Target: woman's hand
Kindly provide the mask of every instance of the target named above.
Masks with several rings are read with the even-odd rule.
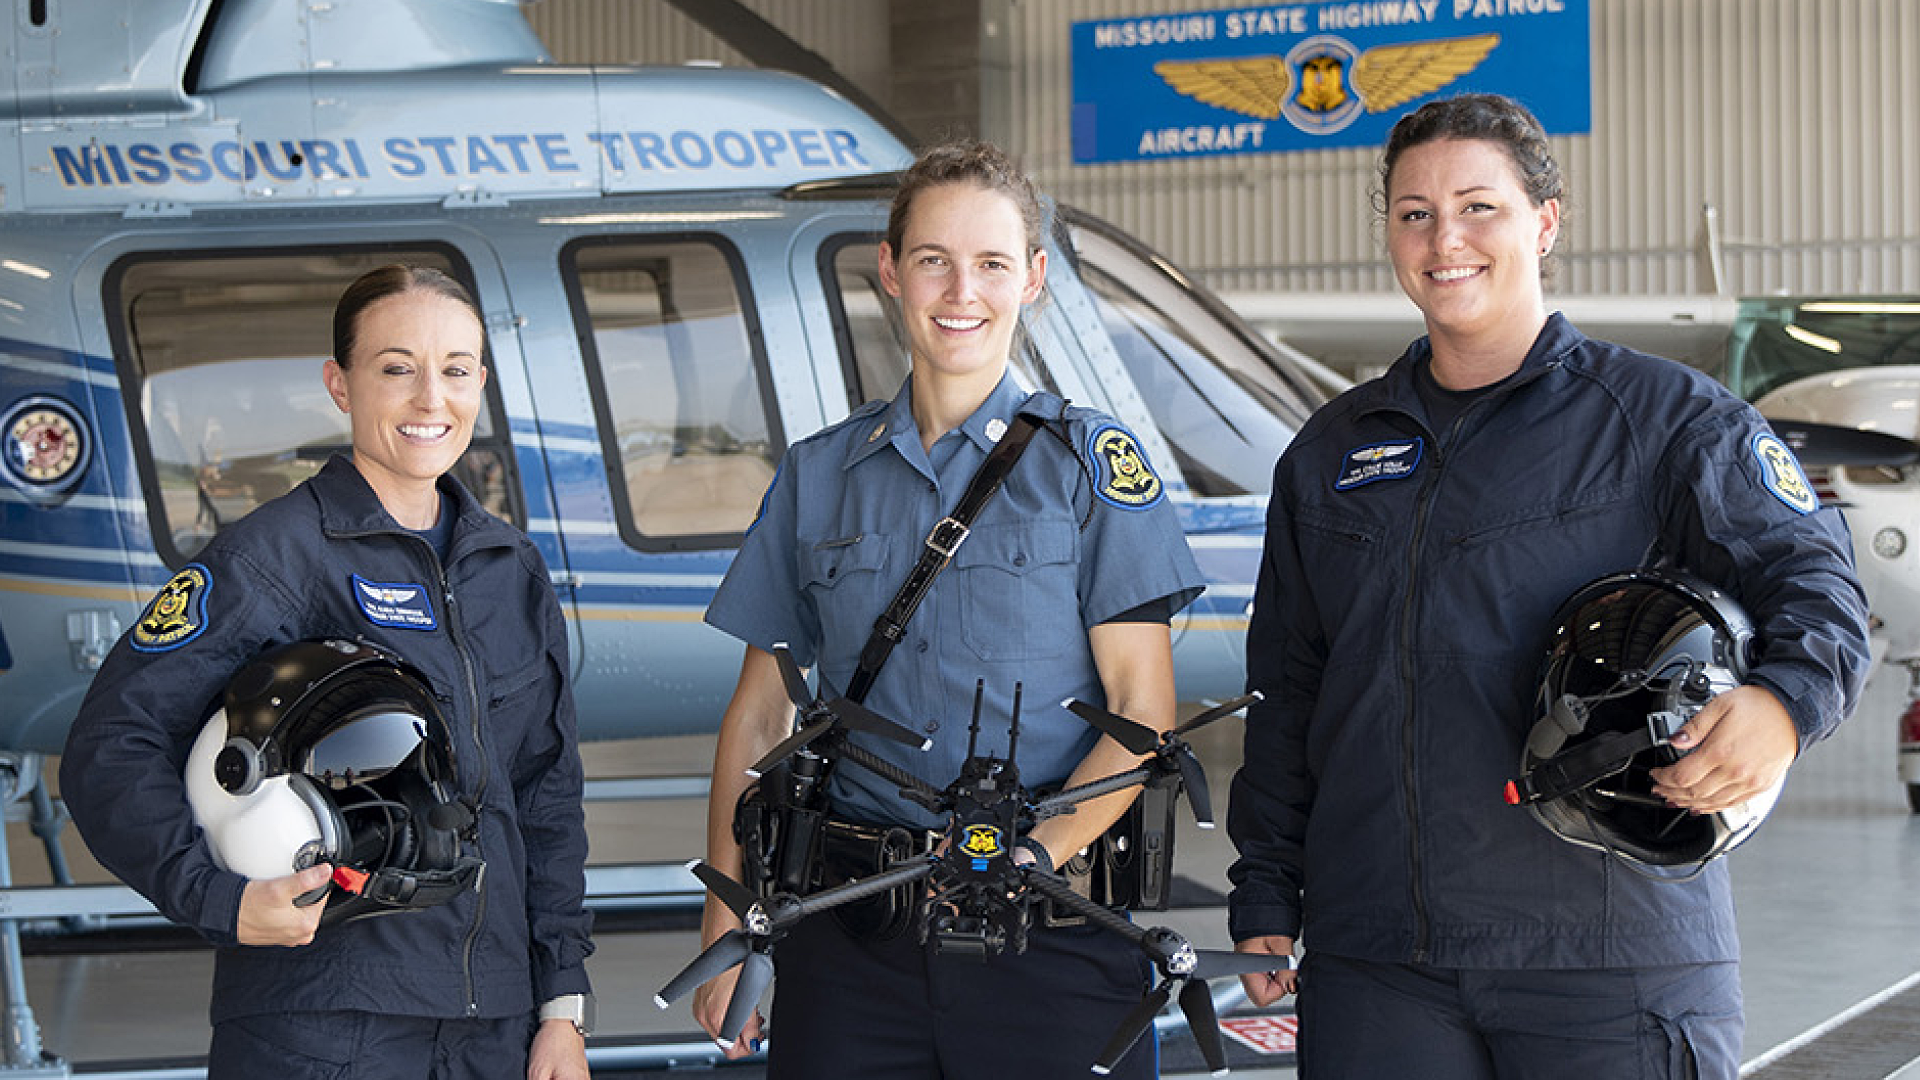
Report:
[[[1240,975],[1250,1000],[1257,1006],[1264,1007],[1298,990],[1298,972],[1292,965],[1294,941],[1291,937],[1273,935],[1252,938],[1236,943],[1236,952],[1252,954],[1266,954],[1286,958],[1286,963],[1276,966],[1275,970]]]
[[[329,884],[333,867],[321,864],[282,878],[250,880],[243,890],[235,934],[242,945],[292,947],[310,944],[318,928],[325,905],[325,894],[303,906],[296,905],[295,899]]]
[[[550,1019],[540,1022],[529,1052],[527,1080],[589,1080],[589,1070],[585,1055],[585,1040],[573,1023],[564,1019]]]

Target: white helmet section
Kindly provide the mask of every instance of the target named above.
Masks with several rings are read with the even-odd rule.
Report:
[[[339,835],[333,827],[331,810],[312,796],[311,781],[301,774],[288,774],[263,778],[246,795],[229,794],[216,779],[215,760],[228,741],[228,719],[223,708],[210,717],[190,752],[185,772],[188,800],[195,818],[205,834],[217,864],[252,880],[283,877],[318,863],[335,861],[339,847]]]

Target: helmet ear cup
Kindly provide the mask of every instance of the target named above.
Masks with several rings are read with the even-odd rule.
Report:
[[[250,739],[235,737],[229,739],[214,758],[212,769],[214,777],[219,786],[230,794],[242,796],[254,793],[263,777],[264,769],[258,747]]]

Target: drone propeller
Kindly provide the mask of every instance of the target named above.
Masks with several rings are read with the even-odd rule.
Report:
[[[858,702],[835,693],[823,677],[821,695],[813,695],[786,643],[775,643],[771,650],[778,664],[787,693],[799,712],[797,730],[777,745],[746,771],[750,776],[759,777],[821,737],[842,726],[889,739],[924,751],[932,747],[930,740],[874,712]]]
[[[1208,709],[1168,732],[1157,732],[1137,722],[1074,698],[1062,703],[1097,729],[1113,738],[1131,753],[1142,755],[1153,753],[1172,763],[1179,773],[1198,824],[1203,828],[1213,828],[1210,794],[1203,767],[1185,740],[1185,736],[1260,699],[1262,695],[1256,691]]]
[[[934,864],[929,858],[916,860],[803,898],[782,891],[762,901],[743,885],[706,862],[696,861],[687,866],[743,923],[721,935],[654,996],[657,1007],[666,1008],[689,991],[738,965],[741,969],[717,1039],[726,1046],[737,1039],[773,978],[772,949],[786,931],[803,917],[927,877]]]
[[[771,980],[773,972],[771,948],[783,921],[778,915],[769,913],[756,896],[744,885],[702,860],[687,864],[687,868],[742,921],[742,927],[726,931],[677,974],[654,997],[655,1004],[663,1010],[691,990],[739,965],[741,970],[719,1034],[721,1043],[731,1044],[741,1032]]]
[[[1142,931],[1139,942],[1162,976],[1161,981],[1125,1019],[1109,1040],[1093,1067],[1093,1072],[1106,1076],[1152,1023],[1155,1016],[1177,993],[1179,1004],[1210,1071],[1217,1076],[1227,1072],[1224,1049],[1207,979],[1269,971],[1292,965],[1291,959],[1271,955],[1195,949],[1180,934],[1162,926]]]

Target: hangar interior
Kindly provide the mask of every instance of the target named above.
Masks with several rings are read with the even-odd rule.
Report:
[[[1554,139],[1573,194],[1548,296],[1589,327],[1708,368],[1722,363],[1738,300],[1774,296],[1905,296],[1920,286],[1920,71],[1920,7],[1906,0],[1592,0],[1592,133]],[[1378,372],[1419,329],[1385,262],[1374,198],[1377,151],[1350,149],[1077,165],[1070,140],[1072,26],[1077,22],[1216,10],[1187,0],[1168,0],[1150,12],[1137,0],[746,0],[734,5],[682,0],[542,0],[526,13],[558,63],[765,64],[701,25],[708,18],[763,18],[923,140],[973,132],[1014,149],[1050,195],[1119,224],[1226,299],[1256,328],[1355,378]],[[1796,766],[1785,798],[1762,834],[1735,856],[1749,1017],[1747,1075],[1920,1078],[1920,925],[1903,915],[1920,880],[1920,836],[1894,769],[1898,722],[1910,696],[1905,670],[1880,663],[1858,714]],[[203,1047],[207,956],[165,942],[153,950],[67,957],[54,948],[29,958],[27,979],[47,1046],[99,1048],[101,1058],[190,1057]],[[609,935],[594,959],[604,1039],[682,1037],[692,1030],[683,1012],[656,1013],[649,997],[696,944],[684,922],[658,933]],[[590,805],[596,864],[685,858],[699,852],[701,800],[690,799]],[[710,759],[710,738],[681,737],[597,746],[588,767],[597,778],[698,775]],[[1185,830],[1181,875],[1220,891],[1231,856],[1223,836]],[[1236,765],[1238,728],[1221,723],[1201,747],[1218,793]],[[1204,905],[1172,914],[1197,942],[1224,941],[1221,909]],[[39,882],[34,837],[12,824],[16,884]],[[65,843],[83,881],[101,878],[71,835]],[[1291,1068],[1254,1063],[1239,1075],[1288,1077]]]

